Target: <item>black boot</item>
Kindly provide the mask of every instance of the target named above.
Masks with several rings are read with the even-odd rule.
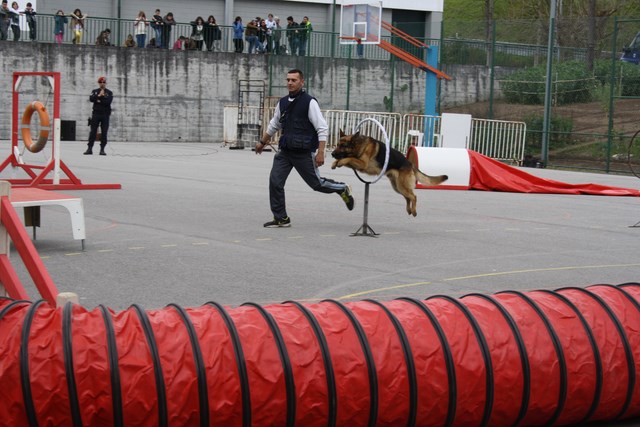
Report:
[[[87,155],[92,155],[92,148],[89,148],[82,154]]]
[[[105,153],[104,149],[101,149],[99,153],[99,155],[104,156],[106,156],[106,151]]]

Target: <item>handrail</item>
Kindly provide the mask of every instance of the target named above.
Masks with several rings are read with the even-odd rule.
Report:
[[[385,21],[381,21],[381,26],[387,30],[391,33],[396,35],[415,46],[423,48],[429,48],[429,46],[412,36],[405,32],[393,26]]]
[[[439,78],[443,78],[447,80],[451,80],[451,77],[439,70],[429,65],[425,62],[405,51],[381,39],[379,46],[383,49],[391,53],[401,59],[419,68],[423,69],[423,71],[430,71],[434,73]]]

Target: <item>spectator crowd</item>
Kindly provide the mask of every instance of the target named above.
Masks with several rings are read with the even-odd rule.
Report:
[[[122,44],[125,47],[154,48],[180,50],[193,50],[222,51],[221,41],[223,31],[212,14],[205,19],[201,15],[190,21],[191,31],[189,36],[179,35],[172,44],[172,30],[176,23],[173,13],[169,12],[163,15],[160,9],[156,9],[153,15],[148,19],[144,11],[139,11],[132,24],[131,33],[126,35]],[[256,17],[245,24],[240,16],[236,17],[231,27],[233,45],[235,53],[291,55],[306,56],[308,43],[313,27],[307,15],[299,23],[291,16],[286,17],[286,25],[281,24],[280,18],[269,13],[266,18]],[[20,17],[25,15],[29,30],[30,41],[37,41],[36,13],[31,2],[27,2],[24,9],[20,9],[18,2],[14,0],[9,8],[7,0],[2,0],[0,8],[0,40],[9,40],[11,34],[14,41],[19,41],[21,36]],[[55,43],[62,44],[66,29],[71,35],[72,44],[82,44],[88,15],[76,8],[73,13],[67,14],[59,9],[53,17],[53,31]],[[95,41],[96,46],[113,46],[110,28],[101,29]],[[152,35],[147,42],[147,34]]]

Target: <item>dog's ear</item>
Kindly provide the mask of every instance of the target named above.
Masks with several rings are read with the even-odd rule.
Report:
[[[345,136],[345,134],[341,128],[339,131],[339,137],[341,138]]]
[[[359,130],[358,132],[357,132],[351,136],[355,139],[358,138],[360,134]]]

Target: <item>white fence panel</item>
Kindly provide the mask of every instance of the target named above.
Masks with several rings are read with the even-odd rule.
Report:
[[[471,143],[468,148],[494,159],[522,164],[524,154],[526,135],[526,124],[523,122],[516,122],[482,119],[472,119],[472,134]]]
[[[397,149],[404,154],[406,154],[410,146],[419,146],[423,147],[438,146],[440,131],[441,117],[435,116],[412,114],[406,114],[402,116],[400,135],[401,143]]]
[[[349,135],[361,121],[366,118],[371,118],[377,120],[384,128],[390,140],[392,148],[396,148],[400,145],[398,139],[400,128],[401,115],[397,113],[366,112],[360,111],[334,110],[329,110],[324,113],[329,127],[329,136],[327,144],[328,149],[336,146],[339,139],[339,134],[340,130]],[[361,133],[384,142],[385,139],[382,131],[374,122],[366,121],[359,129]]]
[[[348,134],[365,118],[375,118],[384,127],[393,147],[405,154],[411,145],[438,147],[439,143],[441,117],[413,114],[386,113],[340,110],[328,110],[323,112],[329,127],[329,135],[326,149],[332,149],[337,145],[340,129]],[[525,122],[514,122],[473,118],[471,142],[468,148],[495,159],[521,164],[524,157],[526,126]],[[224,144],[237,143],[237,106],[224,106]],[[260,107],[245,107],[245,117],[247,123],[261,123],[261,131],[265,132],[276,107],[265,107],[263,117],[258,118]],[[384,141],[384,134],[374,122],[366,121],[359,130],[365,135]],[[275,134],[273,140],[277,143],[279,135]]]

